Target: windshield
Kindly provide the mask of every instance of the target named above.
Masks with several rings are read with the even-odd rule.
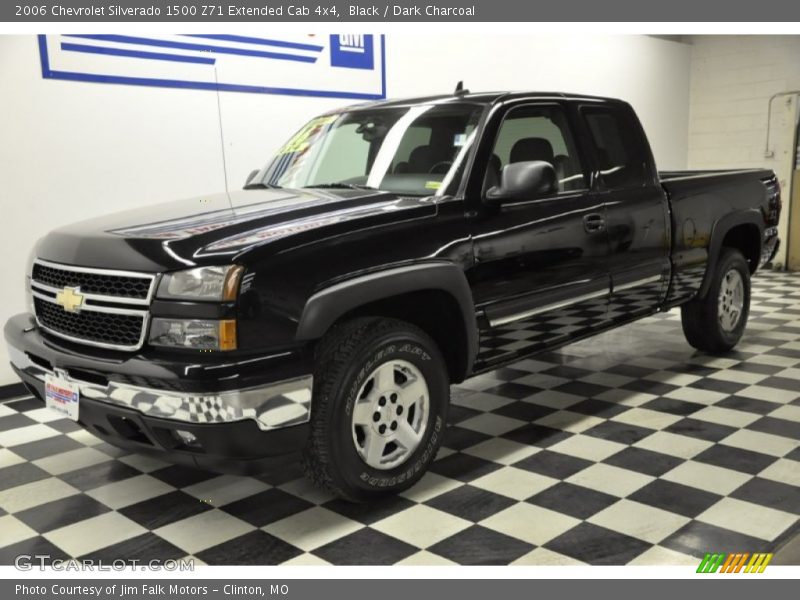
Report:
[[[287,188],[320,187],[336,187],[373,188],[405,195],[425,196],[453,192],[458,185],[482,110],[481,106],[470,104],[430,105],[406,107],[363,109],[322,116],[312,120],[280,148],[259,178],[257,184]]]

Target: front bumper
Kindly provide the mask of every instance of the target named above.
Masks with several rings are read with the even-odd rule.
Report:
[[[183,363],[150,361],[143,356],[102,360],[83,354],[43,337],[30,315],[17,315],[6,324],[5,334],[12,366],[29,390],[40,399],[44,399],[44,380],[49,374],[77,384],[80,391],[79,423],[105,441],[131,450],[160,453],[172,461],[223,472],[254,473],[263,469],[262,460],[300,450],[307,439],[313,381],[301,356],[286,352],[273,356],[243,359],[238,362],[218,354],[218,359],[195,364],[187,357]],[[291,360],[272,361],[274,369],[256,375],[252,369],[253,362],[269,364],[275,357]],[[231,387],[229,381],[245,383],[246,387]],[[184,440],[193,438],[191,445]]]

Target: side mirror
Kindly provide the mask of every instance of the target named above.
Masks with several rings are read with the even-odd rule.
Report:
[[[494,205],[523,200],[527,200],[558,192],[558,183],[555,169],[550,163],[543,161],[525,161],[508,164],[504,167],[501,174],[501,184],[490,188],[486,193],[485,200],[487,204]]]
[[[246,186],[249,185],[254,178],[260,171],[259,169],[254,169],[256,170],[251,171],[247,177],[244,185]]]

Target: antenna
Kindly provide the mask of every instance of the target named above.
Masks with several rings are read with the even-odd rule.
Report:
[[[218,121],[220,137],[222,159],[223,165],[223,171],[225,191],[228,198],[231,209],[234,209],[229,190],[227,167],[227,160],[224,140],[222,119],[221,102],[218,78],[217,67],[215,63],[214,67],[215,85],[218,113]]]
[[[459,81],[456,86],[455,90],[454,91],[454,95],[458,96],[463,95],[469,93],[469,90],[465,89],[464,90],[463,81]]]

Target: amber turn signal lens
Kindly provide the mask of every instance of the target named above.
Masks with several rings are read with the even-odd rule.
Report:
[[[237,298],[240,280],[244,270],[243,266],[236,265],[229,268],[226,274],[223,289],[223,301],[233,301]]]
[[[223,320],[219,322],[219,350],[224,351],[237,349],[237,333],[236,320]]]

